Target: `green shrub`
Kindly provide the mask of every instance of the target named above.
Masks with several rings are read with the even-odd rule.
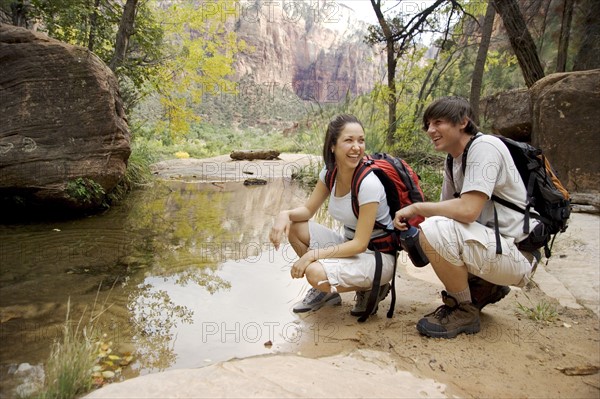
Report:
[[[99,204],[103,202],[105,194],[103,187],[92,179],[84,178],[81,177],[67,182],[66,192],[69,197],[86,204]]]

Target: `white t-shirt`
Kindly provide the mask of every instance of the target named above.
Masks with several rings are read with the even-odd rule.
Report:
[[[379,204],[376,217],[377,221],[389,229],[393,229],[393,221],[389,213],[390,212],[384,187],[382,183],[374,173],[369,173],[363,180],[359,188],[358,197],[358,203],[359,207],[364,204],[376,202]],[[345,236],[348,240],[353,238],[358,220],[352,209],[351,192],[341,197],[334,196],[336,185],[335,181],[330,196],[328,210],[330,215],[336,220],[345,226]],[[386,233],[383,230],[375,228],[370,238],[378,237]],[[319,179],[325,184],[326,169],[324,168],[319,175]]]
[[[442,200],[454,198],[454,191],[462,194],[471,191],[478,191],[487,195],[488,199],[493,195],[506,200],[516,205],[521,209],[525,209],[527,196],[526,189],[509,151],[502,141],[496,137],[488,135],[481,135],[472,144],[468,150],[466,167],[464,177],[462,171],[462,153],[457,157],[453,159],[453,168],[454,186],[446,167],[442,191]],[[525,238],[528,234],[523,233],[524,215],[518,212],[493,201],[488,200],[477,220],[481,224],[494,228],[494,205],[497,211],[499,232],[504,236],[514,238],[517,243]],[[530,218],[530,231],[539,222],[535,219]]]

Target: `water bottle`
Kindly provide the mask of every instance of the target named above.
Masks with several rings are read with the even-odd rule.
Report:
[[[422,267],[428,264],[429,260],[423,251],[419,242],[419,229],[407,223],[409,227],[408,230],[398,231],[398,236],[400,244],[403,250],[407,252],[408,255],[414,266],[418,267]]]

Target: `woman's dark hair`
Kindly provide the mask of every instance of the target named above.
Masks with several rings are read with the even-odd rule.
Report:
[[[347,123],[358,123],[364,131],[364,128],[362,124],[355,116],[347,114],[340,114],[329,122],[326,132],[323,150],[323,159],[328,170],[333,170],[335,163],[335,157],[331,150],[332,147],[336,144],[340,134]]]
[[[447,120],[455,124],[461,124],[466,116],[468,118],[468,122],[465,128],[465,132],[472,135],[477,133],[480,130],[473,120],[474,118],[473,112],[471,106],[467,100],[461,97],[448,96],[439,98],[429,105],[426,109],[423,116],[423,128],[426,132],[429,127],[429,121],[437,119]]]

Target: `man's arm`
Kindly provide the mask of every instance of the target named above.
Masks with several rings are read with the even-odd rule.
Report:
[[[394,225],[399,228],[405,228],[404,221],[418,215],[426,217],[435,216],[443,216],[464,223],[471,223],[477,220],[484,206],[488,199],[488,197],[485,193],[477,191],[470,191],[461,195],[461,197],[439,202],[425,202],[415,203],[401,209],[397,212],[394,221]]]

